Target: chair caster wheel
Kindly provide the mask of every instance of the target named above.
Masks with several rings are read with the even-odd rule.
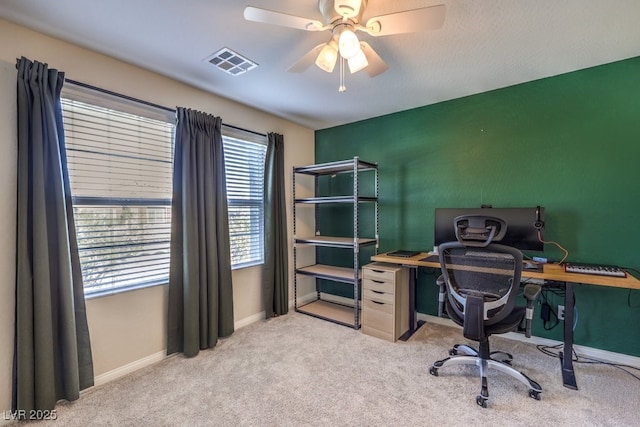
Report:
[[[536,400],[541,400],[541,393],[535,390],[531,389],[529,391],[529,397],[530,397]]]
[[[430,366],[429,373],[434,376],[438,376],[438,369],[432,366],[431,368]]]
[[[480,395],[479,394],[476,398],[476,404],[484,408],[487,408],[487,399]]]

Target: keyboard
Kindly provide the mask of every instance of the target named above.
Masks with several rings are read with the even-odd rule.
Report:
[[[594,275],[598,275],[616,277],[626,277],[627,273],[623,270],[617,266],[603,265],[588,264],[566,263],[564,266],[564,270],[567,272]]]

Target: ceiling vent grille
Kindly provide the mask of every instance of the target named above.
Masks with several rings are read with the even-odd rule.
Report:
[[[258,67],[258,64],[230,49],[225,47],[216,52],[205,60],[225,72],[234,76],[237,76]]]

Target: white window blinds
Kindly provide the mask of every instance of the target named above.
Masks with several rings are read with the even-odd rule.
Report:
[[[79,249],[86,295],[108,293],[168,282],[172,183],[172,160],[174,116],[170,113],[103,94],[73,87],[63,92],[62,103],[67,155]]]
[[[232,264],[235,268],[258,264],[264,262],[264,171],[267,137],[227,126],[223,126],[223,138],[225,158],[229,220],[231,255]]]

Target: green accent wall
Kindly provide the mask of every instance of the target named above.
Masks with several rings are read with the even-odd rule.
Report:
[[[379,164],[380,252],[401,249],[429,251],[433,246],[434,209],[438,207],[478,207],[482,204],[504,207],[544,206],[546,210],[545,240],[556,241],[569,251],[569,261],[618,265],[638,271],[640,266],[640,57],[626,60],[336,127],[316,131],[316,163],[359,157]],[[577,314],[575,333],[576,344],[637,356],[640,351],[640,292],[578,284],[575,288]],[[418,312],[436,314],[437,289],[434,283],[437,272],[420,269],[418,289]],[[344,210],[320,216],[320,228],[349,224],[353,214]],[[562,340],[562,323],[547,331],[538,317],[534,329],[534,335]],[[551,244],[546,244],[544,255],[552,261],[561,260],[563,252]],[[551,295],[552,304],[562,303],[562,297]],[[364,217],[362,227],[371,226]]]

